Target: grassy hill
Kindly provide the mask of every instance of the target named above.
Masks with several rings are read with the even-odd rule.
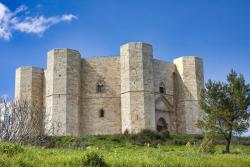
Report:
[[[212,154],[199,153],[199,148],[200,136],[184,135],[175,135],[162,141],[161,136],[154,138],[142,137],[138,136],[128,139],[122,135],[114,135],[112,136],[90,136],[77,138],[71,137],[65,137],[51,138],[42,146],[20,146],[20,145],[3,142],[0,143],[0,167],[10,166],[31,167],[57,167],[66,166],[70,167],[79,166],[97,166],[96,164],[100,164],[99,166],[107,166],[148,167],[154,166],[171,167],[173,166],[184,167],[250,167],[250,147],[241,145],[232,145],[232,154],[222,154],[223,146],[220,145],[216,147],[216,152]]]

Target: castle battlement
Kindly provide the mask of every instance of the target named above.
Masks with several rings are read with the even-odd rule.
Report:
[[[153,46],[142,42],[131,42],[120,47],[120,56],[109,57],[82,58],[79,51],[66,48],[57,48],[48,52],[47,63],[47,69],[32,67],[20,67],[16,71],[15,98],[24,98],[36,103],[40,110],[45,112],[47,117],[61,125],[56,135],[72,135],[76,136],[86,134],[111,134],[122,133],[126,130],[132,133],[136,133],[144,129],[148,129],[162,131],[166,131],[177,133],[200,133],[201,131],[196,127],[196,123],[202,114],[199,104],[199,94],[204,85],[203,62],[201,58],[192,56],[188,56],[177,58],[171,63],[159,60],[153,58]],[[48,125],[44,125],[45,133]]]

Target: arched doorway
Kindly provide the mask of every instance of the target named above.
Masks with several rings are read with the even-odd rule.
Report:
[[[157,124],[157,131],[159,132],[168,131],[168,126],[164,118],[162,118],[162,117],[158,119]]]

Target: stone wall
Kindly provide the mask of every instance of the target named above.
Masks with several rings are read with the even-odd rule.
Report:
[[[176,114],[174,104],[174,97],[173,99],[174,93],[174,79],[175,65],[170,63],[159,60],[154,60],[154,79],[155,109],[156,114],[155,119],[157,125],[157,121],[161,118],[165,118],[167,125],[168,123],[168,130],[171,132],[176,132],[175,121],[176,123]],[[165,93],[160,93],[160,88],[163,84],[165,88]]]
[[[121,133],[121,112],[120,77],[120,61],[119,57],[104,57],[102,58],[82,59],[82,67],[81,71],[82,85],[81,93],[82,97],[81,100],[81,104],[82,108],[80,112],[80,134],[106,134]],[[97,84],[100,82],[104,84],[104,92],[97,92]],[[104,117],[100,117],[100,110],[104,110]]]

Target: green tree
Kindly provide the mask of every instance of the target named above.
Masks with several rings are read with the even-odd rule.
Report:
[[[231,140],[233,135],[239,135],[247,131],[248,127],[249,129],[250,115],[249,109],[250,103],[250,85],[246,83],[243,74],[238,74],[233,70],[227,76],[227,83],[212,81],[210,80],[206,83],[205,88],[201,93],[201,102],[200,100],[201,107],[205,113],[203,119],[198,122],[198,126],[204,130],[208,133],[212,133],[221,135],[225,140],[225,152],[228,153],[230,152],[230,146]]]

